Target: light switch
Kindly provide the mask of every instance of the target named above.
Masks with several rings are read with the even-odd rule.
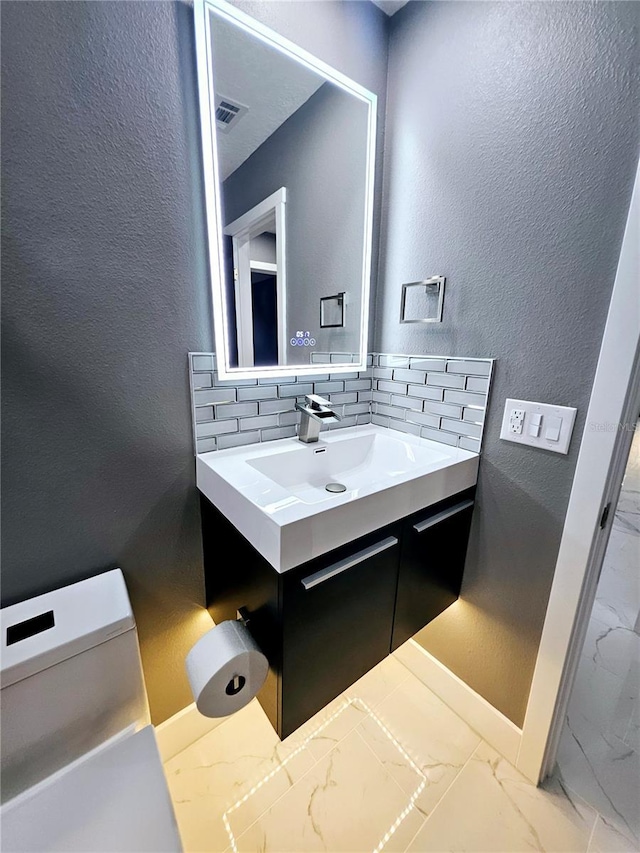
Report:
[[[558,453],[567,454],[577,411],[575,408],[513,399],[506,399],[500,438],[518,444],[524,444]]]
[[[535,437],[539,437],[543,417],[542,414],[536,412],[530,414],[529,419],[529,426],[528,431],[530,436]]]
[[[554,416],[548,416],[546,422],[545,435],[545,439],[556,442],[559,441],[562,425],[562,418]]]

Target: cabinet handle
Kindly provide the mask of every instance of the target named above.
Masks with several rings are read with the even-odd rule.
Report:
[[[347,558],[314,573],[301,580],[303,587],[308,590],[360,563],[398,544],[398,539],[395,537],[389,537],[376,544],[368,547]]]
[[[413,525],[413,529],[419,534],[423,532],[427,529],[464,510],[474,505],[474,499],[469,499],[462,502],[442,511],[431,517],[423,521]]]

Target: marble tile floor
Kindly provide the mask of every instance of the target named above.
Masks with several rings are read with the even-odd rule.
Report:
[[[281,743],[256,700],[165,764],[165,769],[186,853],[201,851],[263,851],[267,853],[390,851],[539,851],[601,853],[637,850],[633,840],[566,787],[559,776],[537,789],[391,655],[290,737]]]
[[[559,747],[557,772],[564,782],[591,804],[608,822],[639,839],[640,835],[640,430],[636,430],[609,541],[596,597]]]

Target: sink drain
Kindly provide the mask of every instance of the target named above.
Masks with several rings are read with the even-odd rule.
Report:
[[[329,482],[325,487],[326,491],[334,493],[338,493],[345,492],[347,487],[343,484],[335,482]]]

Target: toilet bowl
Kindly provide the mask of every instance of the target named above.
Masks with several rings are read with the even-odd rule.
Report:
[[[134,619],[121,570],[114,570],[0,610],[1,652],[0,680],[1,766],[0,847],[7,851],[59,851],[64,853],[181,851],[180,840],[149,713]]]

